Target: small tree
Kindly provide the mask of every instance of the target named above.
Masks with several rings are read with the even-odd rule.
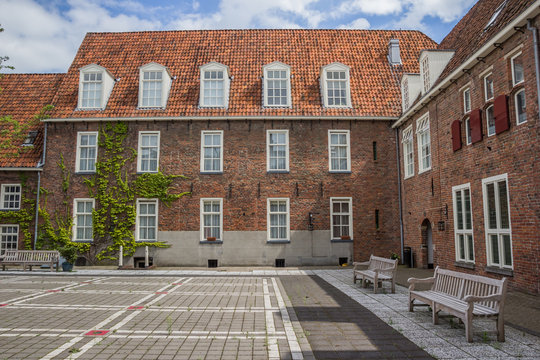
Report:
[[[7,56],[0,56],[0,70],[4,69],[2,68],[12,69],[13,71],[14,67],[13,66],[7,65],[3,65],[3,63],[9,60],[9,57]],[[1,27],[1,23],[0,25],[0,33],[4,31],[4,28]],[[1,77],[1,73],[0,75]]]

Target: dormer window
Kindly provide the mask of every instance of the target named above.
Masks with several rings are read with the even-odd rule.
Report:
[[[24,141],[23,140],[22,146],[33,146],[38,133],[38,131],[30,131]]]
[[[424,93],[428,92],[431,86],[429,68],[429,60],[427,54],[421,61],[421,69],[423,84],[423,91]]]
[[[95,64],[91,64],[80,69],[79,91],[78,108],[84,110],[103,110],[106,106],[110,94],[114,85],[114,77],[104,68]]]
[[[264,73],[264,107],[291,107],[291,98],[290,75],[290,68],[289,66],[279,62],[275,62],[265,66],[263,69]]]
[[[227,66],[212,62],[201,67],[200,105],[200,107],[209,107],[226,108],[228,107],[229,87],[230,82],[229,77],[229,70]]]
[[[350,90],[349,67],[340,63],[333,63],[322,68],[321,80],[322,84],[323,102],[324,107],[334,107],[338,108],[351,107]]]
[[[139,108],[165,108],[166,106],[171,84],[171,77],[166,67],[156,63],[150,63],[140,67],[139,80]]]

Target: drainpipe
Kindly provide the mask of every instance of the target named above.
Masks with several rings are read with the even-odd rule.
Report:
[[[36,198],[35,221],[34,238],[33,249],[36,250],[37,239],[38,235],[38,223],[39,213],[40,195],[41,175],[41,171],[38,171],[37,192]],[[46,147],[47,141],[47,123],[44,123],[44,131],[43,146],[42,159],[38,163],[36,167],[39,168],[43,167],[45,164]]]
[[[533,35],[534,47],[535,64],[536,76],[537,94],[537,98],[539,109],[540,107],[540,77],[539,79],[540,73],[539,47],[538,36],[538,28],[533,25],[532,19],[527,19],[527,29],[531,31]],[[539,119],[540,117],[540,108],[539,110]]]
[[[396,144],[396,149],[397,167],[398,189],[398,199],[399,209],[400,231],[401,259],[401,263],[404,264],[404,228],[403,224],[402,205],[401,182],[400,158],[399,134],[399,128],[395,128]]]

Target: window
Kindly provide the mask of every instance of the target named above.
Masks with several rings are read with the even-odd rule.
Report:
[[[421,173],[430,169],[431,169],[431,152],[430,135],[429,114],[426,114],[417,120],[417,130],[416,130],[418,146],[419,168],[419,173]]]
[[[470,119],[468,116],[464,121],[466,136],[466,141],[467,145],[470,145],[472,143],[471,132]]]
[[[223,131],[202,131],[201,144],[201,172],[206,173],[219,173],[223,172]]]
[[[0,255],[4,255],[7,250],[17,250],[18,246],[18,242],[19,226],[17,225],[2,225],[0,228]]]
[[[290,95],[290,68],[289,66],[279,62],[275,62],[264,67],[264,106],[269,107],[291,107]]]
[[[486,114],[487,132],[488,136],[493,136],[496,132],[495,124],[494,111],[494,106],[492,105],[487,108],[485,112]]]
[[[499,15],[506,4],[507,2],[507,0],[505,0],[499,5],[492,15],[490,19],[484,29],[484,31],[488,29],[489,27],[495,23],[495,21]]]
[[[351,172],[350,155],[350,136],[348,130],[329,130],[328,136],[329,146],[329,172]]]
[[[91,64],[84,67],[79,70],[79,86],[78,109],[85,110],[100,110],[104,109],[108,101],[109,96],[113,88],[115,82],[113,76],[103,67],[95,64]]]
[[[93,241],[93,219],[94,199],[74,199],[74,222],[73,241]]]
[[[352,198],[348,197],[346,198],[342,198],[330,197],[331,225],[332,239],[342,239],[342,237],[352,239],[353,230],[352,223]]]
[[[98,146],[97,142],[98,134],[97,132],[79,132],[77,137],[76,162],[76,172],[95,172],[96,168],[95,167],[97,156]]]
[[[469,262],[474,262],[474,251],[473,232],[471,203],[470,184],[465,184],[463,185],[452,187],[453,194],[454,212],[454,225],[456,257],[456,261]]]
[[[430,78],[429,65],[429,60],[427,55],[422,59],[421,64],[422,74],[423,84],[423,88],[424,94],[428,92],[431,86]]]
[[[511,58],[512,76],[513,84],[514,86],[519,84],[523,82],[524,80],[524,74],[523,61],[522,54],[520,53]]]
[[[1,190],[1,200],[2,198],[1,209],[4,210],[19,210],[21,203],[21,184],[3,184]]]
[[[334,63],[323,67],[321,79],[322,83],[323,103],[325,107],[351,107],[349,77],[349,67],[343,64],[338,63]]]
[[[200,100],[200,107],[217,107],[226,108],[228,105],[229,83],[229,75],[228,67],[224,65],[216,63],[210,63],[201,67],[201,77]]]
[[[139,132],[138,162],[138,172],[158,172],[159,158],[160,132]]]
[[[210,199],[201,199],[200,207],[201,209],[201,241],[206,241],[209,237],[213,237],[217,240],[222,240],[222,218],[223,220],[222,206],[223,200],[220,198],[212,198]]]
[[[157,241],[158,221],[158,199],[137,199],[137,241]]]
[[[466,114],[470,112],[471,110],[471,105],[470,90],[468,87],[467,89],[463,91],[463,102],[464,114]]]
[[[487,258],[489,266],[512,268],[513,264],[512,259],[512,249],[509,202],[507,175],[506,174],[481,180],[483,185],[484,211],[486,238]]]
[[[403,149],[404,163],[404,170],[405,178],[408,178],[414,175],[414,164],[413,141],[413,135],[412,124],[408,128],[403,131],[402,138]]]
[[[526,122],[526,111],[525,94],[525,90],[520,90],[522,91],[517,92],[515,96],[516,115],[517,123],[518,125]]]
[[[267,130],[267,171],[271,172],[276,171],[289,171],[289,151],[288,130]]]
[[[289,216],[289,198],[268,198],[267,203],[268,241],[289,241],[289,225],[290,221]]]
[[[484,87],[485,101],[493,100],[494,96],[493,79],[493,77],[492,73],[490,73],[484,77]]]
[[[35,141],[38,134],[38,131],[29,131],[25,139],[21,145],[24,146],[33,146]]]
[[[408,78],[406,77],[404,77],[402,83],[402,95],[403,107],[403,111],[407,110],[409,107],[410,106],[409,101],[409,91]]]
[[[165,108],[166,105],[171,84],[171,77],[166,67],[153,62],[148,64],[144,65],[139,68],[139,108]]]

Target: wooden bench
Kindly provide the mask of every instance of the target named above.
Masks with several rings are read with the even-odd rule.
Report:
[[[374,283],[374,292],[376,294],[380,283],[382,288],[382,281],[391,281],[391,289],[392,293],[395,293],[395,277],[397,269],[397,260],[383,258],[371,255],[369,261],[365,262],[354,262],[353,273],[353,282],[356,283],[357,279],[362,278],[362,287],[366,287],[368,280]],[[367,269],[358,271],[357,266],[367,266]]]
[[[60,255],[58,251],[54,250],[6,250],[3,256],[0,257],[0,263],[2,266],[3,271],[5,271],[7,265],[22,265],[25,272],[27,265],[32,271],[32,266],[36,265],[49,265],[52,272],[54,269],[54,263],[56,263],[56,271],[59,271],[59,259]]]
[[[497,339],[501,342],[505,341],[503,311],[507,285],[507,278],[500,280],[443,269],[436,267],[433,277],[423,279],[409,278],[409,311],[413,311],[413,306],[431,306],[433,313],[433,324],[438,324],[438,312],[443,311],[461,319],[465,325],[467,342],[473,342],[472,321],[473,317],[495,317],[497,322]],[[430,291],[415,291],[415,284],[432,284]],[[423,304],[414,304],[415,299]]]

